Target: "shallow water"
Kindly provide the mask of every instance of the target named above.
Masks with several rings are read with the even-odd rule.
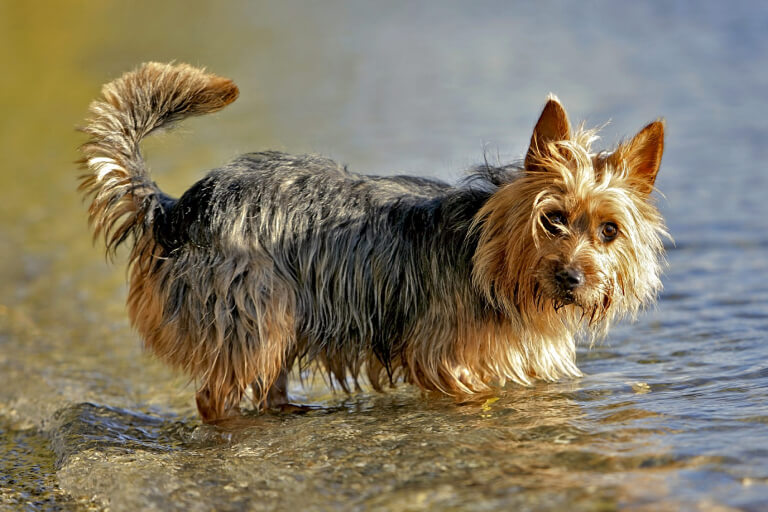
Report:
[[[612,510],[762,510],[768,508],[768,288],[768,181],[764,168],[768,130],[768,10],[761,2],[628,5],[539,3],[511,9],[505,2],[473,3],[227,3],[226,7],[200,2],[81,3],[63,10],[58,3],[0,2],[0,55],[5,63],[0,98],[0,191],[0,508],[16,509],[349,510]],[[124,253],[110,266],[89,242],[84,208],[74,190],[76,147],[83,138],[73,131],[101,83],[147,59],[188,61],[236,79],[242,97],[228,110],[147,142],[146,153],[160,185],[176,195],[208,169],[244,151],[267,148],[328,154],[358,170],[374,173],[408,172],[452,180],[485,156],[507,160],[521,155],[547,92],[557,92],[572,117],[594,125],[613,120],[601,133],[607,146],[660,115],[667,118],[667,147],[658,184],[665,196],[659,203],[674,237],[659,304],[633,324],[617,326],[604,343],[578,353],[584,379],[522,389],[512,386],[487,403],[460,406],[401,387],[388,394],[333,395],[321,382],[290,389],[296,401],[319,407],[306,415],[261,415],[225,429],[201,426],[195,415],[192,387],[145,354],[125,318]]]

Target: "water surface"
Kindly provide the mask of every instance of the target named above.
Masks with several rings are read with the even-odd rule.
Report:
[[[648,5],[544,2],[511,8],[506,2],[324,3],[85,2],[63,9],[58,3],[4,2],[0,4],[0,55],[5,63],[0,98],[0,191],[0,508],[38,510],[244,510],[547,510],[765,510],[768,506],[768,266],[768,181],[764,167],[768,134],[768,9],[761,3],[653,2]],[[242,152],[267,148],[327,154],[359,171],[381,174],[403,172],[454,180],[485,156],[503,161],[520,157],[547,93],[557,93],[574,119],[601,126],[606,147],[662,115],[667,119],[667,147],[659,179],[660,205],[674,237],[659,304],[633,324],[617,326],[604,343],[578,353],[585,378],[523,389],[512,386],[487,403],[458,406],[402,386],[388,394],[333,395],[321,381],[291,390],[296,400],[320,407],[307,415],[252,415],[247,425],[221,429],[201,425],[195,414],[192,386],[144,353],[125,316],[124,252],[109,266],[88,238],[85,209],[75,191],[75,148],[84,139],[73,131],[102,83],[145,60],[175,60],[201,65],[237,80],[242,97],[229,109],[147,142],[145,151],[160,187],[177,195],[209,169]]]

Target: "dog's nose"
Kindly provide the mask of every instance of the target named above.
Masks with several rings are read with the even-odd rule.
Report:
[[[583,272],[577,269],[571,267],[567,267],[555,273],[555,278],[558,284],[565,290],[572,291],[584,284],[585,278]]]

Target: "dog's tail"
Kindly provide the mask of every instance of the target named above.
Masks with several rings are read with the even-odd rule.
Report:
[[[108,255],[112,255],[118,246],[130,237],[137,239],[146,233],[174,200],[162,193],[151,179],[141,154],[139,144],[141,140],[155,130],[168,126],[186,117],[219,111],[238,97],[238,87],[231,81],[185,64],[165,64],[149,62],[102,87],[102,96],[90,105],[91,116],[82,130],[91,137],[80,149],[83,156],[79,163],[89,172],[80,177],[80,189],[91,202],[89,209],[89,220],[94,232],[94,239],[103,235]]]

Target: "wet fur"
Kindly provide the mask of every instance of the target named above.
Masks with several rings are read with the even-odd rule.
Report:
[[[611,153],[591,153],[592,132],[571,133],[564,111],[541,115],[525,164],[501,167],[481,166],[457,187],[435,180],[403,176],[381,177],[358,175],[324,157],[269,152],[249,153],[210,173],[177,199],[165,195],[149,178],[139,150],[139,141],[152,131],[186,117],[219,110],[238,97],[234,83],[190,66],[149,63],[104,86],[102,98],[91,105],[92,116],[83,130],[91,137],[82,147],[84,174],[80,188],[91,200],[90,219],[95,235],[104,237],[109,254],[124,241],[131,241],[128,308],[131,321],[153,353],[198,380],[197,406],[205,422],[236,414],[249,386],[257,408],[285,404],[287,373],[296,364],[322,368],[333,383],[348,391],[363,375],[377,389],[400,380],[459,398],[490,391],[510,380],[521,384],[581,375],[575,364],[575,339],[602,335],[612,321],[652,301],[660,287],[662,220],[648,198],[659,163],[648,163],[650,151],[637,137]],[[554,267],[577,263],[589,277],[574,303],[564,304],[550,282]],[[574,215],[574,225],[556,236],[543,230],[541,217],[555,205]],[[589,235],[602,217],[621,221],[622,237],[604,248]],[[656,168],[638,174],[643,165]]]

